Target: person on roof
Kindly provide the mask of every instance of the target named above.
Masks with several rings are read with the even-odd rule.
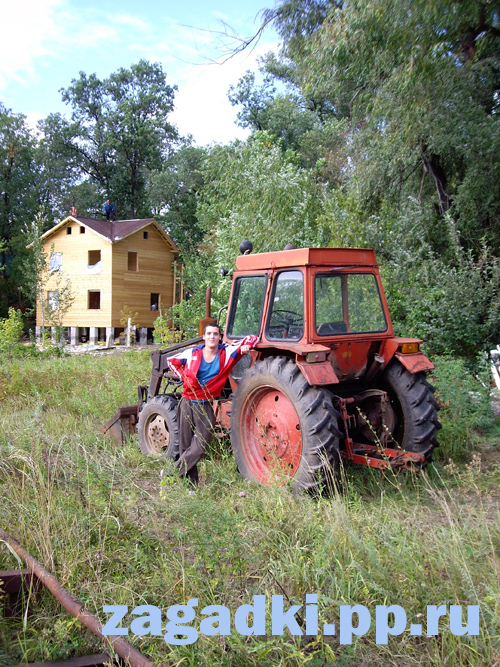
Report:
[[[198,484],[198,474],[197,463],[202,457],[206,447],[212,436],[215,423],[215,417],[211,401],[219,397],[231,370],[241,358],[257,345],[259,339],[255,336],[250,335],[229,345],[221,342],[221,332],[217,324],[207,324],[204,330],[204,343],[184,351],[167,359],[167,365],[183,382],[183,394],[178,406],[179,448],[180,456],[176,464],[179,476],[187,478],[194,489]]]
[[[114,214],[115,208],[114,204],[109,200],[111,199],[107,199],[106,203],[103,206],[103,211],[106,215],[106,220],[110,221],[114,219]]]

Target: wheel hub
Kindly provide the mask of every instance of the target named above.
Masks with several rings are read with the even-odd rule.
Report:
[[[147,433],[151,443],[160,453],[164,447],[168,447],[170,436],[164,420],[160,415],[153,415],[147,425]]]
[[[243,411],[243,417],[241,425],[241,436],[245,444],[245,450],[255,476],[262,482],[268,484],[273,481],[284,481],[295,474],[300,463],[302,451],[302,437],[299,419],[292,401],[282,392],[272,387],[266,386],[254,391],[247,397]]]

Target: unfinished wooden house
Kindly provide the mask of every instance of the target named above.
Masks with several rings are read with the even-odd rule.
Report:
[[[41,326],[48,326],[46,313],[58,308],[58,288],[63,280],[69,280],[74,300],[63,321],[63,326],[69,328],[72,345],[84,339],[94,342],[112,339],[125,328],[122,321],[125,308],[138,316],[135,321],[141,343],[147,343],[148,328],[151,331],[161,305],[164,310],[175,303],[175,281],[174,268],[178,254],[178,247],[154,219],[110,221],[69,216],[42,235],[43,246],[49,260],[49,267],[43,287],[45,302],[44,317],[39,299],[36,317],[37,335],[41,335]]]

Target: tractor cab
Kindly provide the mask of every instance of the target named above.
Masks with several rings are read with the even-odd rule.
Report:
[[[227,342],[252,333],[260,337],[259,349],[265,357],[266,351],[277,349],[306,364],[328,361],[330,369],[326,384],[349,380],[358,380],[364,376],[380,347],[380,341],[393,337],[393,330],[373,250],[360,249],[300,249],[273,253],[241,256],[237,258],[225,335]]]

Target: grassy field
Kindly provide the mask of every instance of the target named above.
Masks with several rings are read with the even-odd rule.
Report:
[[[339,605],[365,605],[375,618],[375,605],[396,604],[406,609],[408,624],[421,622],[427,605],[480,605],[480,633],[478,637],[453,636],[444,620],[436,637],[411,636],[408,630],[385,645],[376,645],[374,624],[364,637],[354,637],[352,645],[340,645],[338,637],[271,636],[270,625],[266,636],[203,636],[188,646],[169,646],[161,636],[128,636],[128,640],[158,665],[335,665],[347,667],[435,665],[493,667],[500,658],[500,506],[499,475],[500,429],[482,405],[474,409],[473,387],[457,381],[458,371],[445,363],[436,373],[443,425],[441,459],[425,474],[387,474],[355,467],[344,468],[331,497],[293,496],[288,487],[263,487],[241,480],[224,443],[215,445],[201,466],[201,489],[192,497],[178,480],[159,476],[166,462],[141,456],[134,438],[118,450],[99,430],[118,406],[136,402],[136,384],[147,382],[150,371],[149,353],[133,351],[111,356],[11,360],[0,370],[0,525],[50,570],[68,590],[104,621],[103,604],[154,605],[163,610],[163,629],[167,607],[197,597],[200,605],[223,604],[233,611],[257,594],[283,595],[287,604],[303,604],[307,593],[318,593],[320,622],[339,623]],[[23,663],[101,653],[103,644],[73,619],[45,590],[31,602],[30,613],[25,619],[0,619],[0,667]],[[0,570],[19,566],[4,545],[0,549]]]

